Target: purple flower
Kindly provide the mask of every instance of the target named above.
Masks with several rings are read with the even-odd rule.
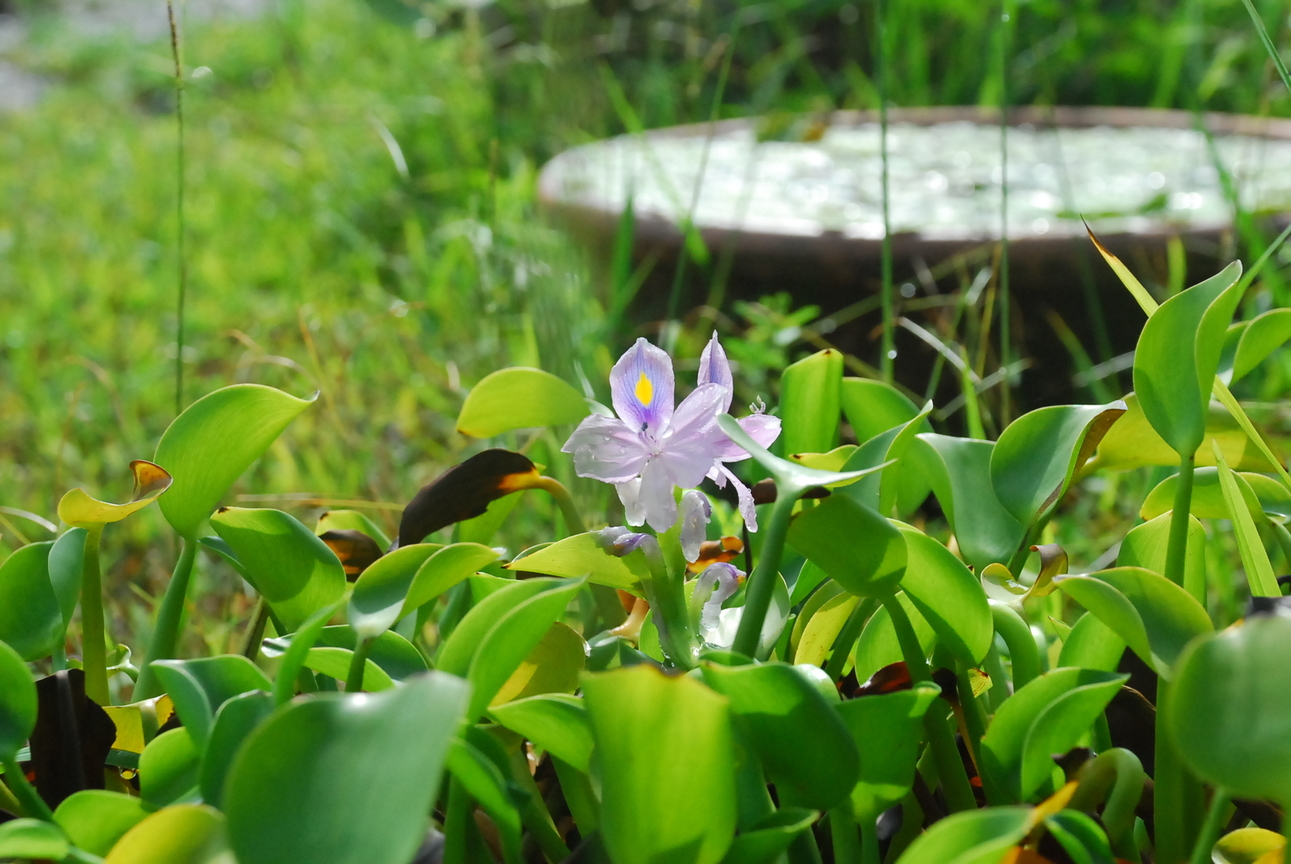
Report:
[[[573,455],[576,474],[615,485],[631,525],[647,523],[657,531],[666,531],[676,523],[678,514],[673,488],[696,488],[706,475],[722,487],[729,481],[735,484],[742,514],[751,531],[757,528],[751,492],[724,464],[748,458],[748,453],[733,443],[717,425],[717,418],[728,411],[733,398],[732,377],[727,359],[715,334],[701,356],[698,387],[675,407],[673,363],[667,353],[641,338],[617,361],[610,374],[613,407],[617,418],[595,414],[585,418],[562,449]],[[757,411],[738,422],[761,445],[768,446],[779,435],[779,420]]]

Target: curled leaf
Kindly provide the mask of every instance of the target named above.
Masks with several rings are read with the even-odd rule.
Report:
[[[491,449],[482,452],[449,469],[419,491],[403,511],[399,530],[398,545],[404,546],[420,543],[427,536],[449,525],[482,515],[487,509],[490,502],[515,492],[540,486],[541,476],[535,465],[524,455],[503,449]]]
[[[73,489],[64,495],[58,506],[58,515],[63,522],[74,527],[85,527],[120,521],[154,501],[172,485],[173,479],[165,469],[154,463],[144,460],[134,460],[129,464],[134,477],[134,491],[129,502],[122,504],[113,504],[97,500],[80,488]]]

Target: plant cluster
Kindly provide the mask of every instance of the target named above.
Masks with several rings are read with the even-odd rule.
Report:
[[[57,507],[68,529],[55,540],[22,546],[0,568],[0,860],[366,864],[601,861],[625,864],[1088,862],[1282,861],[1281,816],[1291,801],[1291,617],[1264,543],[1290,551],[1291,479],[1228,388],[1291,338],[1291,311],[1230,324],[1249,279],[1236,263],[1158,306],[1118,259],[1103,253],[1148,313],[1133,365],[1135,392],[1110,404],[1048,406],[1019,416],[993,441],[933,434],[922,410],[883,381],[844,377],[841,355],[828,349],[783,369],[779,410],[732,418],[733,375],[716,334],[702,351],[695,388],[679,403],[670,356],[640,339],[610,372],[611,410],[537,368],[504,368],[472,388],[456,424],[474,438],[578,423],[564,447],[579,475],[614,485],[628,523],[588,530],[571,494],[520,452],[488,448],[447,471],[409,501],[394,539],[358,511],[329,511],[312,529],[283,511],[219,506],[232,484],[311,402],[259,384],[231,385],[195,402],[163,433],[152,460],[131,463],[137,490],[128,504],[109,504],[73,488]],[[141,660],[105,637],[99,550],[105,528],[156,502],[183,547]],[[1081,474],[1167,464],[1179,469],[1149,492],[1112,568],[1073,575],[1048,526]],[[175,657],[198,550],[224,558],[258,592],[258,612],[239,655]],[[1231,520],[1251,598],[1244,620],[1212,620],[1206,562],[1215,552],[1201,519]],[[551,497],[566,535],[512,555],[488,545],[526,490]],[[929,500],[944,512],[952,536],[923,531]],[[68,656],[68,628],[79,608],[80,656]],[[837,446],[843,418],[851,424],[861,444]]]

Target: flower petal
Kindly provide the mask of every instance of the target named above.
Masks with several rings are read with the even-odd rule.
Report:
[[[566,442],[561,451],[573,454],[576,474],[609,483],[623,483],[640,473],[650,455],[636,433],[621,420],[594,414],[585,418]]]
[[[706,384],[692,392],[678,407],[668,434],[665,438],[655,459],[666,471],[672,483],[683,488],[692,488],[699,484],[723,451],[724,442],[730,442],[715,421],[721,414],[721,403],[724,392],[718,384]]]
[[[706,496],[697,490],[689,490],[682,495],[681,510],[682,527],[680,534],[680,542],[687,562],[694,562],[699,558],[701,546],[706,537],[707,525],[711,516],[711,505]]]
[[[644,512],[646,522],[657,532],[668,531],[677,521],[677,506],[673,496],[674,484],[670,478],[667,470],[658,459],[652,459],[641,473],[640,504]]]
[[[759,444],[764,447],[769,447],[779,435],[781,430],[781,421],[779,417],[758,413],[737,420],[743,430]],[[747,451],[726,437],[719,459],[725,462],[734,462],[749,458]]]
[[[610,375],[613,406],[619,417],[635,432],[647,431],[654,435],[661,435],[672,417],[674,405],[674,376],[671,358],[665,351],[651,344],[643,338],[639,338],[635,344],[616,361]]]
[[[713,383],[722,386],[727,392],[722,408],[723,413],[728,412],[733,396],[733,378],[725,351],[720,344],[716,330],[701,354],[698,375],[698,385]]]
[[[720,471],[732,484],[737,494],[738,508],[749,532],[756,532],[758,529],[756,509],[751,490],[733,473],[724,465],[720,465]]]
[[[722,604],[738,590],[740,571],[729,563],[716,563],[705,569],[696,580],[692,595],[692,601],[699,600],[705,590],[712,593],[703,601],[701,616],[701,631],[706,635],[718,627]]]
[[[635,526],[642,525],[645,521],[645,513],[640,500],[641,478],[637,477],[627,481],[616,484],[616,490],[625,509],[625,518],[628,524]]]

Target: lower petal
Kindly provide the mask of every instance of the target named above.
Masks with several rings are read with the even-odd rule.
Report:
[[[673,484],[667,472],[657,460],[652,460],[642,471],[639,501],[646,521],[657,532],[667,531],[677,522],[677,506],[673,496]]]
[[[722,465],[721,470],[723,474],[731,483],[737,495],[739,510],[747,528],[751,533],[758,530],[756,509],[751,490],[726,467]]]
[[[645,522],[645,514],[640,501],[641,479],[638,477],[621,483],[616,484],[616,490],[625,509],[625,518],[628,524],[638,526]]]
[[[743,430],[756,442],[764,448],[769,447],[779,436],[781,429],[781,421],[779,417],[760,413],[756,413],[737,420]],[[748,452],[728,438],[719,457],[722,461],[729,462],[740,461],[749,457]]]

